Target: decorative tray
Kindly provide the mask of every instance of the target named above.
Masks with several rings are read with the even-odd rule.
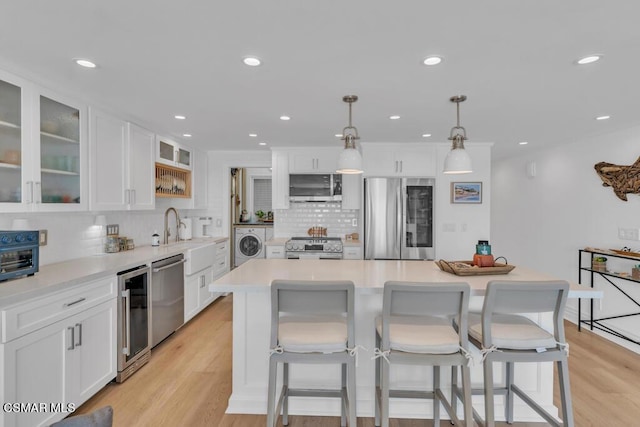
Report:
[[[490,275],[507,274],[515,268],[515,266],[502,263],[497,263],[492,267],[482,267],[474,266],[472,261],[448,261],[440,260],[435,262],[441,270],[450,273],[461,276],[482,275]]]

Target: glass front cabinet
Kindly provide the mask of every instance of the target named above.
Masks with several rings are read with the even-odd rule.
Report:
[[[85,108],[54,95],[40,91],[29,83],[0,73],[0,205],[5,212],[58,211],[76,211],[86,209],[86,166]]]

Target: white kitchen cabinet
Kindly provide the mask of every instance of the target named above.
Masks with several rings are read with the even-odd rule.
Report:
[[[338,166],[338,159],[340,152],[340,147],[331,148],[319,147],[314,147],[301,150],[295,149],[291,149],[289,153],[289,173],[335,173]]]
[[[361,246],[345,246],[347,245],[343,246],[343,259],[348,260],[356,260],[363,259],[362,254],[362,250]]]
[[[230,271],[230,248],[228,239],[221,242],[218,242],[215,246],[215,258],[213,276],[213,280],[217,279],[225,274]]]
[[[108,210],[155,209],[154,154],[154,134],[144,129],[97,110],[92,110],[90,130],[91,138],[91,171],[92,175],[91,196],[91,209],[101,211]]]
[[[45,91],[22,79],[0,72],[0,181],[2,185],[0,192],[0,205],[4,212],[80,211],[87,209],[87,196],[85,117],[86,107],[76,102]]]
[[[49,303],[59,299],[57,294],[25,302],[23,310],[20,306],[12,308],[14,312],[25,314],[16,318],[25,322],[39,321],[45,318],[59,319],[59,313],[69,312],[69,317],[54,321],[29,333],[8,331],[6,335],[19,337],[0,344],[0,361],[4,380],[0,392],[0,399],[4,402],[43,403],[60,404],[59,411],[31,412],[0,412],[0,426],[24,426],[45,425],[63,418],[68,414],[64,411],[65,405],[72,404],[78,407],[116,376],[117,304],[114,291],[116,278],[111,278],[78,287],[74,293],[66,291],[59,293],[67,303],[54,306],[57,311],[52,311]],[[110,290],[96,294],[95,290],[100,288]],[[28,325],[24,325],[23,332],[28,330]]]
[[[166,164],[166,165],[179,167],[185,169],[191,169],[193,159],[191,148],[165,137],[158,136],[156,140],[157,144],[156,154],[157,152],[156,161],[159,163]]]
[[[284,259],[286,256],[285,249],[285,245],[283,244],[281,245],[270,245],[266,247],[266,258],[271,259]]]
[[[184,322],[186,323],[203,309],[216,298],[219,294],[214,294],[209,291],[209,285],[213,280],[213,267],[209,267],[185,278],[184,298],[185,303],[184,316]]]
[[[289,155],[287,151],[273,149],[272,154],[272,203],[273,209],[289,209]]]
[[[186,254],[184,293],[184,321],[187,322],[222,294],[209,291],[209,285],[216,279],[229,272],[229,253],[228,240],[217,243],[190,250]]]
[[[134,210],[151,210],[155,208],[155,195],[154,148],[155,134],[134,124],[129,123],[127,127],[128,141],[125,159],[126,164],[125,171],[127,174],[127,189],[125,192],[128,208]]]
[[[365,176],[389,176],[412,177],[431,177],[436,175],[436,153],[435,148],[424,145],[410,144],[363,144],[363,158],[364,172]]]

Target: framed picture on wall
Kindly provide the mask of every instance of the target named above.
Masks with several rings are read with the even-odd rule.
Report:
[[[482,203],[482,182],[451,182],[451,203],[460,204],[464,203],[477,204]]]

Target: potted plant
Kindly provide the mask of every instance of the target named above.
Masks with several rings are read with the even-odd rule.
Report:
[[[257,210],[255,213],[255,214],[261,222],[262,221],[263,221],[266,215],[266,213],[265,212],[261,210]]]
[[[592,258],[592,269],[598,271],[606,271],[606,264],[607,258],[602,256],[599,256]]]

